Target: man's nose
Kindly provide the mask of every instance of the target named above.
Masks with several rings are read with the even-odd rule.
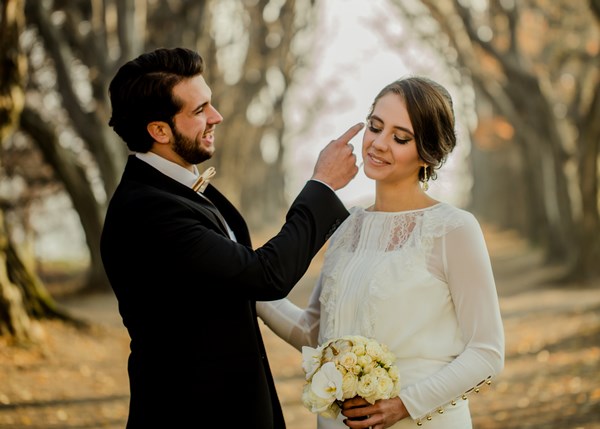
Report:
[[[212,106],[211,107],[211,111],[208,120],[209,123],[214,124],[218,124],[222,122],[223,121],[223,117],[222,116],[217,109]]]

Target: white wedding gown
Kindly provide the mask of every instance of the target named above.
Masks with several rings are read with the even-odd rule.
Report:
[[[276,334],[300,350],[303,345],[315,347],[328,339],[351,334],[367,336],[386,344],[396,356],[402,385],[400,396],[411,416],[393,425],[392,429],[415,428],[419,421],[424,429],[467,429],[472,428],[466,393],[482,381],[490,379],[502,370],[504,355],[504,335],[496,289],[487,248],[478,222],[470,213],[444,203],[439,203],[429,208],[403,212],[373,212],[357,207],[350,210],[351,214],[331,238],[320,276],[306,309],[300,309],[287,299],[256,303],[259,315]],[[336,420],[318,417],[318,429],[346,429],[341,416]]]

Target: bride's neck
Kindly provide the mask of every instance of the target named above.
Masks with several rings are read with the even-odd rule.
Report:
[[[418,185],[407,189],[389,188],[381,186],[376,187],[375,203],[372,207],[372,211],[391,212],[395,212],[415,210],[429,207],[439,202],[428,195]]]

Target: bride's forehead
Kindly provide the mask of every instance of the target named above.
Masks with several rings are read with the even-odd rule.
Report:
[[[377,102],[376,102],[371,116],[375,116],[376,118],[385,122],[398,122],[411,123],[405,101],[399,94],[389,93],[381,97]]]

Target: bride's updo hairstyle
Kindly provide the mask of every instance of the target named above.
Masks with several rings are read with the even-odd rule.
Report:
[[[452,98],[449,93],[443,86],[432,80],[424,77],[411,76],[394,81],[383,88],[375,98],[369,112],[369,119],[380,98],[389,93],[395,93],[403,98],[412,124],[418,153],[420,157],[427,165],[427,176],[432,179],[437,178],[436,170],[441,167],[456,144],[455,121]],[[424,181],[424,169],[419,170],[419,180]]]

